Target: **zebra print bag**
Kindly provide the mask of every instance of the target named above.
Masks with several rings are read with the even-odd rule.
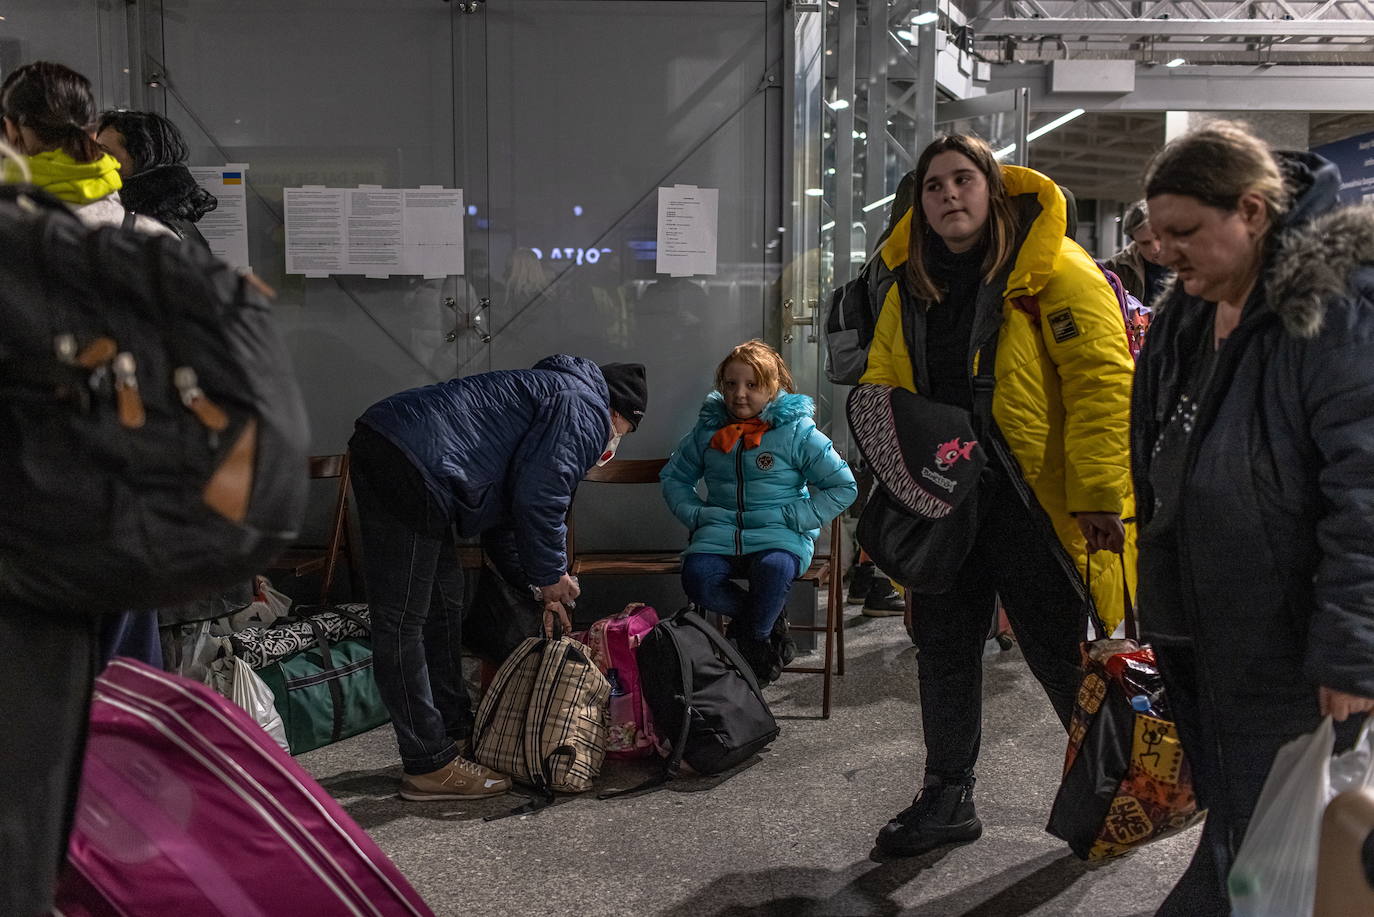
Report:
[[[280,621],[271,626],[247,628],[229,636],[234,655],[242,658],[251,668],[258,670],[302,651],[316,647],[317,641],[315,632],[307,621],[296,619]],[[367,638],[371,635],[368,605],[355,603],[335,606],[336,610],[313,610],[309,608],[297,608],[295,615],[307,614],[322,627],[326,638],[331,644],[352,638]]]

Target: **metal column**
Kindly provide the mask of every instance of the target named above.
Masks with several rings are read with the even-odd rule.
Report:
[[[856,63],[858,10],[856,3],[844,3],[838,8],[836,101],[844,100],[848,105],[836,112],[833,141],[835,152],[835,169],[832,247],[833,284],[838,287],[849,280],[855,205],[855,186],[854,177],[855,153]]]

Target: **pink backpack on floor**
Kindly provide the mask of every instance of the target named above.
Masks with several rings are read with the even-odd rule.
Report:
[[[278,917],[335,917],[434,917],[400,872],[343,808],[240,708],[203,685],[124,659],[115,659],[96,681],[78,806],[55,911],[67,917],[193,917]]]
[[[661,743],[654,730],[651,714],[642,695],[636,651],[644,636],[656,626],[659,620],[655,609],[641,603],[632,603],[619,613],[597,621],[587,631],[573,636],[590,647],[590,657],[611,683],[609,740],[606,753],[611,757],[623,759],[649,757],[661,753]]]

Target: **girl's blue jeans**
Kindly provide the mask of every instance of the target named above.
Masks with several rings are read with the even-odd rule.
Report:
[[[689,600],[708,611],[731,617],[755,639],[766,640],[784,607],[792,584],[799,574],[800,559],[788,551],[775,549],[737,556],[705,553],[689,553],[683,558],[682,579]],[[735,583],[735,578],[748,580],[748,590]]]

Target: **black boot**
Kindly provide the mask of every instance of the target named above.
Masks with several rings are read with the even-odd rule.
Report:
[[[871,562],[857,563],[851,568],[847,596],[846,600],[847,604],[863,604],[866,600],[874,577],[875,565]]]
[[[902,594],[897,591],[886,576],[879,574],[873,578],[869,591],[865,599],[862,614],[869,617],[902,616],[905,612],[905,602]]]
[[[795,642],[789,633],[790,628],[784,612],[777,620],[772,629],[769,640],[769,644],[778,663],[779,670],[791,664],[797,654],[797,648]]]
[[[938,783],[924,787],[909,808],[905,809],[880,830],[875,842],[878,849],[884,853],[896,856],[914,856],[945,845],[970,843],[981,835],[982,825],[976,814],[973,798],[973,777],[965,783]]]
[[[737,648],[754,673],[760,687],[764,687],[777,680],[781,673],[781,666],[770,640],[750,637],[741,634],[734,637]]]

